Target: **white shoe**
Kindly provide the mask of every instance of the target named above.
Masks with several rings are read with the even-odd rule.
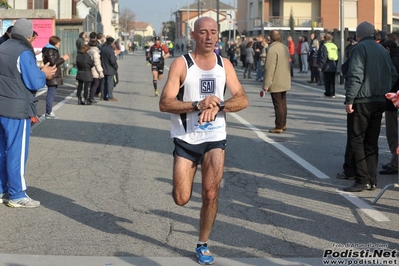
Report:
[[[48,113],[45,114],[45,118],[48,119],[57,119],[58,117],[52,112],[48,114]]]
[[[32,199],[28,197],[25,197],[20,199],[14,200],[9,199],[7,205],[7,206],[15,208],[21,208],[19,207],[26,208],[32,208],[39,207],[40,205],[40,201],[37,201]]]

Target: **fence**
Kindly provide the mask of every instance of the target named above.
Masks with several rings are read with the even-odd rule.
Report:
[[[79,29],[58,29],[56,30],[56,34],[61,40],[61,45],[59,50],[60,56],[64,55],[65,54],[69,54],[70,58],[67,62],[62,65],[62,72],[65,77],[68,73],[69,69],[75,66],[77,53],[76,42],[79,36]]]

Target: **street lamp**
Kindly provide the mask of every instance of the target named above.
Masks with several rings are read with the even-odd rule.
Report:
[[[261,30],[261,34],[264,38],[264,19],[265,21],[264,16],[264,0],[262,0],[261,9],[261,13],[262,11],[261,16],[261,28],[262,26]]]
[[[230,45],[231,39],[231,29],[232,19],[232,15],[228,13],[227,12],[228,17],[229,15],[230,17],[228,24],[229,22],[228,26],[229,24],[228,30],[229,28],[229,38],[228,36],[229,43]]]
[[[197,0],[197,4],[198,4],[197,10],[198,18],[200,17],[200,0]]]

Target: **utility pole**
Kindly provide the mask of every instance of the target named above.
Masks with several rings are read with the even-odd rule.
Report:
[[[344,63],[345,53],[345,49],[344,30],[344,0],[340,0],[340,34],[341,38],[340,43],[341,48],[340,51],[340,59],[341,63],[338,65],[342,65]],[[340,84],[344,84],[344,80],[342,75],[341,73],[340,80]]]
[[[229,22],[228,25],[229,34],[228,37],[228,43],[230,46],[231,40],[231,29],[232,19],[232,15],[229,13],[226,15],[230,16]]]
[[[188,30],[189,24],[189,3],[187,3],[187,11],[186,26],[186,38],[188,42],[189,39],[189,28]]]
[[[219,38],[220,36],[220,27],[219,20],[220,6],[220,2],[221,1],[217,0],[217,23]]]
[[[199,19],[200,17],[200,0],[196,0],[198,1],[198,5],[197,8],[198,10],[197,9],[198,17]]]
[[[265,21],[264,14],[264,0],[262,0],[261,9],[261,34],[264,38],[264,19]]]
[[[235,43],[236,41],[236,0],[234,0],[234,13],[233,28],[233,39]]]
[[[387,0],[382,0],[382,30],[386,32],[389,32],[387,18]]]

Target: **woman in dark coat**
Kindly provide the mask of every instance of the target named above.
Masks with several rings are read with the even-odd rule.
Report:
[[[42,49],[43,59],[43,63],[45,64],[49,62],[51,67],[55,65],[57,69],[51,80],[47,80],[46,83],[47,87],[48,87],[46,99],[46,110],[45,117],[48,118],[53,118],[51,119],[57,118],[52,111],[52,107],[54,99],[58,85],[62,85],[63,83],[61,71],[61,66],[64,62],[70,58],[69,54],[66,54],[61,57],[58,51],[61,43],[61,39],[57,36],[51,36],[49,39],[49,43]]]
[[[82,45],[76,59],[76,63],[78,71],[76,78],[78,82],[77,92],[78,102],[79,105],[89,105],[92,103],[88,101],[88,90],[93,79],[92,70],[91,70],[94,65],[94,61],[90,56],[88,52],[90,48],[87,44]],[[83,95],[83,101],[81,96],[82,92],[82,87],[84,92]]]

